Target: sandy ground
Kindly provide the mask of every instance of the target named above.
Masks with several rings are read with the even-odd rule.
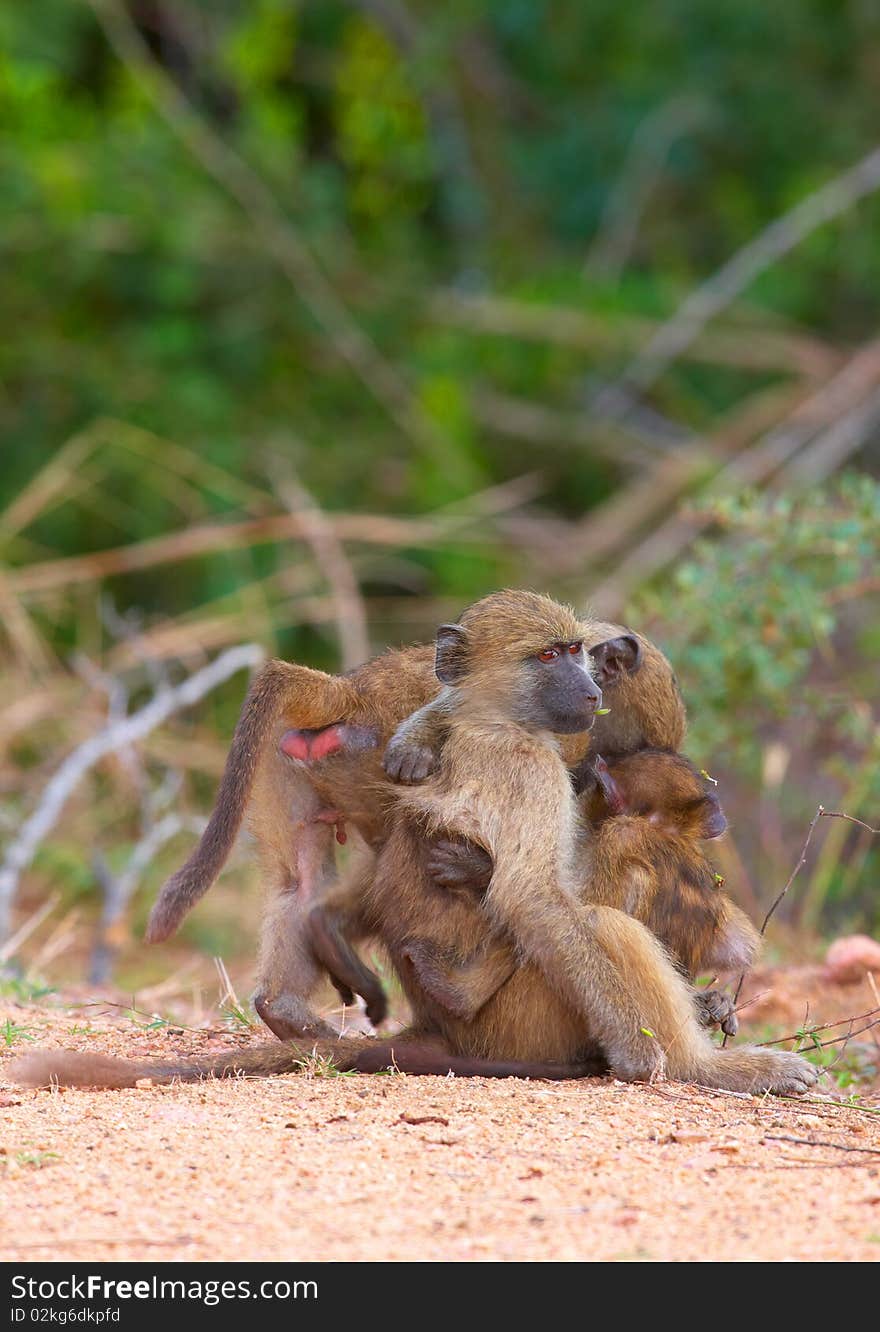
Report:
[[[880,1096],[868,1089],[854,1108],[829,1081],[822,1095],[804,1102],[713,1094],[675,1084],[645,1087],[594,1079],[562,1084],[385,1076],[286,1077],[113,1092],[31,1092],[9,1088],[0,1067],[0,1256],[5,1260],[409,1260],[434,1261],[579,1260],[661,1261],[872,1260],[880,1257]],[[121,1012],[64,1008],[55,995],[51,1007],[0,1004],[0,1020],[26,1028],[32,1042],[13,1034],[10,1055],[44,1043],[144,1056],[232,1047],[264,1039],[257,1029],[243,1035],[140,1028]],[[872,1007],[856,989],[826,998],[834,1018]],[[776,1003],[776,1017],[803,1005],[797,982]]]

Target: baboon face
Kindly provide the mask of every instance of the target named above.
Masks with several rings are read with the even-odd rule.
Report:
[[[585,731],[592,726],[597,708],[601,705],[602,695],[590,674],[582,640],[570,642],[555,642],[541,649],[524,663],[522,702],[517,710],[517,719],[538,729],[545,729],[557,734],[571,734]]]
[[[676,833],[698,840],[709,840],[719,837],[726,831],[727,821],[717,794],[706,789],[705,778],[684,756],[669,752],[646,750],[607,763],[600,755],[592,761],[592,793],[589,797],[589,817],[595,821],[621,814],[642,816],[665,832]]]
[[[495,712],[501,699],[507,716],[529,730],[573,734],[589,730],[601,701],[601,691],[592,677],[583,642],[583,625],[565,608],[546,602],[555,611],[550,617],[539,603],[532,623],[520,628],[518,636],[503,637],[505,622],[492,597],[468,609],[460,623],[439,626],[436,641],[435,672],[442,683],[452,685],[476,699],[482,696],[492,701]]]

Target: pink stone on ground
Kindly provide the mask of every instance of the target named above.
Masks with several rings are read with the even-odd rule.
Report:
[[[860,982],[868,971],[880,975],[880,943],[867,935],[857,934],[836,939],[829,947],[825,960],[825,977],[839,984],[848,984]]]

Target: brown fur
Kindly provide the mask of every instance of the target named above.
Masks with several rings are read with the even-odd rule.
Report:
[[[704,839],[714,837],[721,806],[694,766],[681,755],[648,749],[610,762],[606,767],[623,801],[623,809],[611,818],[602,792],[598,788],[582,796],[582,807],[594,826],[588,892],[591,900],[619,907],[643,922],[667,948],[685,974],[692,978],[707,971],[725,971],[750,966],[760,942],[756,928],[723,890],[702,845]]]
[[[687,758],[667,751],[643,750],[601,765],[605,776],[581,795],[581,808],[592,829],[578,868],[583,900],[619,909],[643,923],[662,942],[683,974],[692,979],[702,972],[744,968],[752,962],[760,941],[756,929],[722,890],[701,843],[723,831],[724,823],[717,797]],[[420,983],[437,1001],[468,1021],[516,969],[516,954],[509,941],[486,937],[472,955],[464,960],[437,942],[424,938],[410,942],[406,950]],[[427,865],[437,885],[436,857],[444,851],[452,878],[472,905],[489,885],[493,869],[490,857],[465,841],[432,850]],[[716,991],[700,991],[697,998],[711,1021],[724,1020],[726,1031],[736,1026],[728,1001]]]
[[[340,982],[347,964],[378,1021],[384,1007],[378,984],[349,947],[365,934],[360,895],[366,849],[380,843],[386,827],[387,782],[379,758],[395,727],[439,693],[432,645],[390,650],[341,678],[282,661],[270,661],[255,678],[239,717],[212,818],[195,852],[161,890],[145,932],[149,943],[167,939],[221,871],[247,813],[257,846],[267,892],[255,1004],[263,1020],[282,1039],[334,1036],[333,1028],[313,1012],[308,1001],[325,976],[325,965]],[[663,733],[668,744],[678,744],[684,731],[684,710],[665,657],[645,639],[638,673],[645,684],[644,696],[617,677],[605,690],[613,712],[595,725],[630,736]],[[289,728],[317,730],[343,721],[351,728],[356,742],[317,762],[295,761],[279,750],[280,739]],[[356,867],[337,880],[332,824],[322,820],[340,811],[355,832],[359,853]],[[336,935],[315,942],[310,938],[310,910],[332,893]],[[588,623],[584,628],[588,648],[623,632],[618,626]],[[585,735],[563,737],[565,759],[574,765],[583,755],[589,741]],[[499,593],[516,622],[519,592]]]
[[[16,1085],[40,1088],[57,1086],[117,1089],[135,1086],[138,1081],[148,1079],[158,1084],[228,1077],[263,1078],[307,1069],[313,1060],[326,1060],[339,1072],[353,1071],[371,1073],[393,1070],[413,1075],[441,1075],[531,1078],[549,1080],[587,1076],[605,1071],[600,1060],[586,1061],[576,1068],[540,1059],[529,1063],[458,1056],[450,1053],[437,1036],[408,1032],[395,1039],[342,1038],[296,1044],[275,1042],[230,1054],[208,1055],[195,1060],[133,1061],[87,1052],[64,1050],[38,1050],[11,1061],[5,1072]]]
[[[612,907],[583,904],[576,895],[580,823],[569,775],[553,736],[509,721],[509,699],[522,696],[524,659],[551,642],[582,637],[584,628],[568,610],[538,598],[513,606],[489,596],[460,618],[466,637],[438,773],[428,784],[399,793],[397,814],[367,892],[367,915],[392,956],[420,1025],[440,1030],[456,1053],[527,1060],[537,1056],[573,1063],[600,1049],[617,1077],[650,1078],[660,1074],[735,1089],[804,1090],[816,1077],[800,1057],[754,1049],[720,1050],[710,1042],[696,1018],[691,989],[675,970],[661,944],[639,923]],[[486,935],[484,910],[492,928],[513,940],[523,963],[471,1021],[462,1020],[435,1002],[420,984],[410,954],[411,945],[429,937],[450,954],[469,959]],[[427,872],[428,838],[438,834],[464,837],[485,848],[495,867],[483,908],[437,891]],[[515,653],[509,649],[511,617],[519,617]]]
[[[456,682],[460,704],[453,713],[438,775],[423,788],[399,794],[391,828],[367,893],[367,910],[397,965],[416,1014],[415,1030],[393,1042],[356,1042],[362,1054],[350,1055],[351,1041],[331,1042],[329,1052],[346,1060],[386,1059],[389,1048],[433,1037],[433,1065],[412,1071],[438,1071],[460,1058],[471,1071],[475,1060],[499,1061],[510,1070],[549,1060],[574,1072],[601,1053],[617,1076],[635,1080],[662,1074],[739,1090],[804,1091],[816,1077],[810,1065],[794,1054],[748,1049],[720,1050],[709,1042],[694,1016],[690,989],[675,971],[660,943],[639,923],[608,906],[585,906],[575,895],[579,809],[555,737],[509,719],[512,698],[524,717],[526,658],[549,643],[583,637],[583,626],[563,606],[523,593],[515,608],[521,616],[516,655],[507,651],[510,606],[490,596],[461,617],[467,657]],[[424,924],[425,912],[437,912],[437,931],[448,930],[449,943],[473,951],[472,911],[461,917],[458,903],[431,903],[431,884],[425,870],[426,838],[435,833],[465,836],[488,850],[496,866],[484,902],[492,927],[514,938],[525,963],[469,1024],[450,1017],[418,985],[404,947],[409,938],[436,934]],[[240,1070],[260,1076],[298,1066],[309,1046],[289,1045],[238,1057],[163,1065],[134,1065],[73,1055],[37,1053],[17,1062],[12,1075],[27,1084],[130,1085],[131,1078],[229,1076]],[[481,656],[472,650],[477,642],[497,647]],[[322,1055],[328,1047],[319,1041],[314,1048]]]

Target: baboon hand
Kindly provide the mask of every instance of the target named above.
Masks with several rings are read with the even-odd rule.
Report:
[[[722,991],[709,989],[696,992],[696,1000],[699,1019],[702,1025],[709,1027],[719,1026],[726,1035],[733,1036],[738,1033],[738,1023],[732,998]]]
[[[438,757],[430,747],[410,742],[404,738],[392,737],[386,748],[383,760],[383,767],[387,775],[394,781],[405,784],[419,783],[425,780],[438,768]]]
[[[475,844],[466,840],[437,837],[430,844],[426,861],[426,869],[434,886],[449,890],[467,890],[482,893],[488,888],[494,868],[492,859],[487,852]]]

